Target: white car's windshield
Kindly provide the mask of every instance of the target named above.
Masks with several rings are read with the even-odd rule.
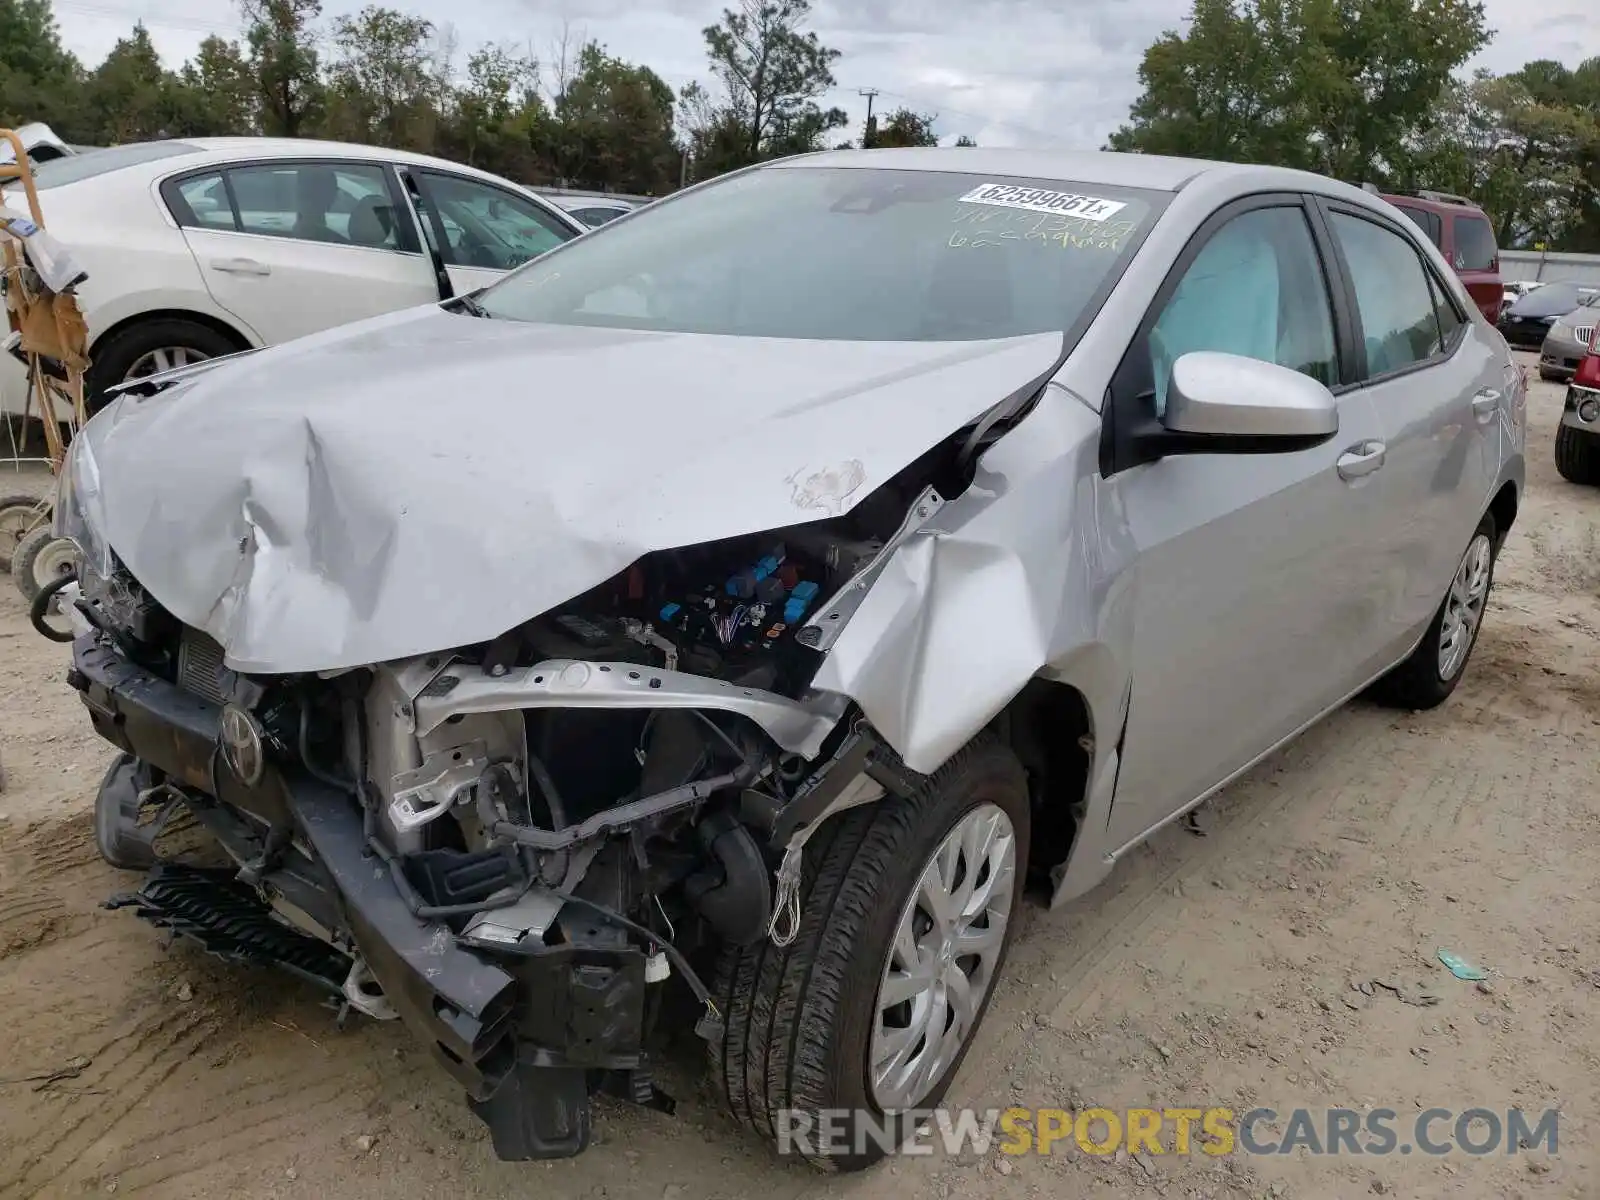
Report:
[[[753,171],[662,203],[549,254],[479,294],[476,307],[489,316],[533,322],[778,338],[904,341],[989,339],[1065,330],[1085,311],[1164,206],[1166,194],[1080,183],[854,167],[786,166]]]

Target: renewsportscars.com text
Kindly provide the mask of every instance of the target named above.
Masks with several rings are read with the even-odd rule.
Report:
[[[1558,1147],[1559,1110],[1530,1111],[1473,1107],[1459,1110],[1439,1107],[1402,1114],[1393,1109],[1298,1108],[1281,1111],[1260,1107],[1240,1112],[1224,1106],[1069,1110],[1060,1108],[956,1109],[911,1110],[892,1119],[852,1110],[781,1111],[776,1122],[780,1154],[865,1154],[875,1149],[905,1155],[992,1153],[1011,1155],[1078,1153],[1102,1156],[1124,1151],[1154,1155],[1286,1155],[1300,1151],[1314,1156],[1467,1155],[1515,1154],[1532,1150],[1554,1155]]]

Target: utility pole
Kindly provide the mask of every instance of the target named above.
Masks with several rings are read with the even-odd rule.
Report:
[[[867,111],[862,140],[863,149],[870,148],[873,131],[873,119],[872,112],[874,99],[880,92],[876,89],[860,89],[857,93],[867,99]]]

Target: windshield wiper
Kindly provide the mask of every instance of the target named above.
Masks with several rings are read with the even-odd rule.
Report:
[[[462,310],[475,317],[483,319],[493,319],[493,315],[478,302],[472,294],[466,294],[455,298],[455,302]]]

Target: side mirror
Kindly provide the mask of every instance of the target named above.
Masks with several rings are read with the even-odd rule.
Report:
[[[1337,400],[1325,385],[1293,369],[1238,355],[1208,351],[1194,351],[1181,355],[1171,367],[1161,428],[1162,453],[1268,453],[1309,449],[1335,436],[1339,427]]]

